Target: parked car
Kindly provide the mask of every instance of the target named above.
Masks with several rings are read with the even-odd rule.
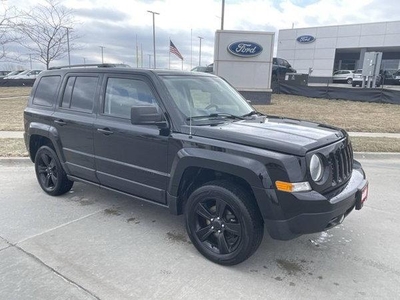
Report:
[[[399,83],[400,85],[400,70],[397,70],[397,71],[393,73],[393,83],[398,85]]]
[[[13,71],[7,74],[3,79],[10,79],[19,74],[25,71],[23,70],[16,70],[18,71]]]
[[[36,79],[36,77],[44,70],[27,70],[11,77],[10,79]]]
[[[358,70],[354,72],[353,76],[352,87],[354,87],[358,86],[362,87],[363,78],[362,73],[362,69],[358,69]],[[381,75],[378,75],[376,78],[376,87],[379,87],[382,83],[382,79]],[[365,81],[365,86],[367,85],[367,81]],[[372,86],[372,81],[371,83],[371,88]]]
[[[312,122],[265,115],[258,112],[224,80],[214,75],[200,72],[185,72],[104,67],[96,68],[62,68],[42,72],[35,82],[24,113],[25,143],[35,168],[38,183],[46,194],[54,196],[66,193],[72,188],[74,181],[81,181],[168,208],[172,214],[184,214],[187,233],[197,250],[213,262],[224,265],[233,265],[244,261],[256,251],[262,240],[265,227],[273,239],[289,240],[303,234],[320,232],[338,225],[355,209],[361,209],[368,193],[368,183],[361,164],[354,159],[350,138],[345,130]]]
[[[353,80],[353,70],[339,70],[333,73],[333,82],[345,82],[349,84],[351,84]]]
[[[207,66],[199,66],[195,67],[190,71],[199,72],[213,73],[213,64],[211,64]]]
[[[290,64],[286,59],[280,58],[274,57],[276,58],[273,58],[272,72],[272,76],[271,80],[273,81],[284,80],[286,73],[295,73],[297,72]]]
[[[0,71],[0,79],[2,79],[10,73],[10,71]]]

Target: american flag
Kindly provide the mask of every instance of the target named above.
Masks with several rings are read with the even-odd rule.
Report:
[[[183,57],[179,51],[170,39],[170,52],[174,54],[182,60],[183,60]]]

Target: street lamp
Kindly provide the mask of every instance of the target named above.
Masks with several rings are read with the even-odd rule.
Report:
[[[201,42],[204,38],[200,36],[198,36],[199,40],[199,66],[201,66],[201,43],[203,42]]]
[[[225,0],[222,0],[222,6],[221,21],[221,30],[224,30],[224,18],[225,4]]]
[[[69,29],[73,29],[72,28],[66,27],[67,33],[67,39],[68,55],[68,60],[69,66],[71,65],[70,54],[70,48],[69,33]]]
[[[152,11],[148,10],[147,12],[151,13],[153,18],[153,48],[154,64],[154,69],[156,69],[156,54],[155,37],[155,15],[159,15],[159,13],[157,12]]]
[[[98,46],[101,48],[101,52],[102,64],[104,63],[104,58],[103,60],[104,57],[103,56],[104,48],[106,47],[102,46]]]
[[[66,29],[67,33],[67,43],[68,59],[68,63],[69,67],[71,65],[70,54],[70,47],[69,32],[70,29],[74,29],[73,28],[64,26],[61,26]]]

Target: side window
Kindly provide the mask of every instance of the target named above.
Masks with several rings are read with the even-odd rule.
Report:
[[[159,108],[155,98],[148,84],[141,80],[121,78],[109,78],[107,81],[107,85],[105,94],[104,109],[104,114],[127,119],[130,119],[131,106],[146,106],[151,105]]]
[[[98,82],[98,77],[80,76],[75,77],[70,77],[66,85],[61,105],[64,108],[68,108],[72,110],[80,111],[89,113],[92,112],[94,102],[95,94]]]
[[[58,86],[60,82],[61,78],[60,76],[47,76],[41,78],[36,90],[33,100],[33,104],[38,105],[44,106],[51,107],[56,100],[56,94]]]

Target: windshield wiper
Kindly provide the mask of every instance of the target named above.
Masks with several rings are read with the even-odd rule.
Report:
[[[224,117],[224,118],[240,120],[244,120],[245,119],[241,116],[237,116],[232,114],[224,113],[211,113],[213,114],[197,116],[188,117],[186,120],[189,120],[207,118],[209,119],[214,118]]]
[[[259,115],[263,116],[265,115],[257,111],[254,110],[250,112],[241,116],[243,118],[248,117],[254,115]]]

